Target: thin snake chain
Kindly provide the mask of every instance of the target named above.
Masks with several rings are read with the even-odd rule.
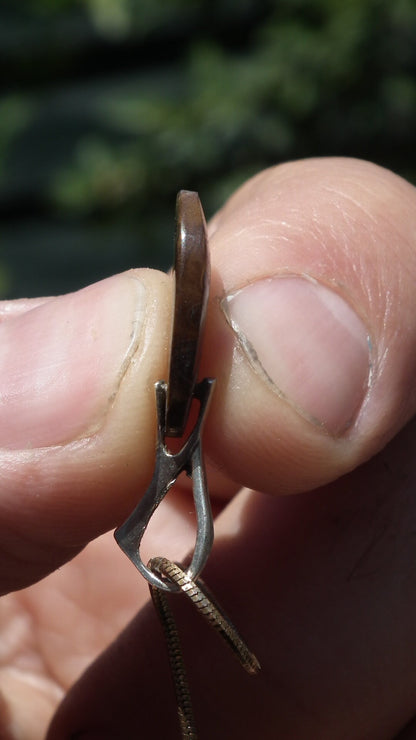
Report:
[[[197,610],[228,645],[237,657],[241,665],[249,674],[254,675],[260,670],[260,664],[255,655],[251,652],[235,627],[200,578],[193,581],[179,565],[163,557],[154,557],[149,562],[147,567],[177,586],[191,601]],[[191,694],[182,652],[180,637],[173,614],[168,602],[167,593],[154,585],[149,584],[150,593],[165,635],[170,666],[175,690],[179,723],[182,736],[182,740],[197,740],[197,732],[193,712]]]

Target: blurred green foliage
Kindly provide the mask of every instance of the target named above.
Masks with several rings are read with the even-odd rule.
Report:
[[[171,260],[174,201],[179,188],[198,189],[209,216],[236,186],[260,169],[286,159],[333,154],[363,157],[390,167],[416,183],[416,0],[141,0],[3,0],[0,11],[0,292],[3,297],[54,293],[70,290],[133,264],[167,268]]]

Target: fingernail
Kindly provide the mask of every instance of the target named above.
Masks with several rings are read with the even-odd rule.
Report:
[[[131,272],[99,282],[75,293],[54,299],[0,325],[0,446],[4,448],[19,449],[57,445],[92,434],[98,430],[114,400],[122,379],[139,344],[145,311],[146,290],[142,282]]]
[[[338,294],[309,277],[285,276],[261,280],[245,287],[225,299],[223,307],[230,323],[253,367],[276,392],[290,403],[302,415],[334,435],[340,435],[348,429],[356,418],[369,386],[371,364],[370,339],[367,329],[350,305]]]

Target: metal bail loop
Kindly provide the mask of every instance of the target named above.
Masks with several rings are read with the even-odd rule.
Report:
[[[200,403],[199,415],[195,425],[181,450],[174,454],[169,452],[165,445],[164,422],[167,387],[165,382],[157,382],[156,389],[158,420],[158,436],[155,468],[152,480],[146,492],[134,511],[126,521],[114,534],[118,544],[150,584],[167,591],[177,591],[178,587],[168,581],[162,579],[148,568],[141,559],[139,547],[151,517],[181,472],[185,471],[192,477],[194,499],[197,518],[197,529],[196,542],[192,560],[187,572],[192,579],[198,576],[206,562],[212,547],[213,539],[213,525],[211,509],[206,483],[200,436],[201,429],[215,380],[205,378],[196,388]]]
[[[150,584],[165,591],[178,591],[178,586],[150,570],[143,562],[140,555],[140,545],[150,518],[183,470],[192,478],[194,500],[197,518],[197,530],[195,547],[190,566],[186,571],[191,579],[196,579],[207,561],[213,542],[213,520],[206,482],[201,443],[201,431],[215,380],[206,378],[197,384],[197,379],[201,341],[209,289],[209,266],[205,219],[197,193],[182,190],[177,197],[177,222],[175,272],[175,302],[169,382],[160,381],[155,385],[158,428],[155,469],[150,485],[140,502],[124,524],[115,531],[115,539],[121,548]],[[166,437],[183,437],[193,399],[200,403],[198,418],[179,452],[171,454],[165,443]]]

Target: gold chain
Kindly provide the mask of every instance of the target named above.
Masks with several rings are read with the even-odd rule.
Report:
[[[249,674],[254,675],[260,670],[260,664],[255,656],[249,649],[237,630],[204,584],[201,579],[192,580],[180,566],[166,558],[156,557],[150,560],[147,567],[177,586],[191,601],[201,614],[218,633],[233,651],[242,666]],[[183,740],[197,740],[197,734],[193,714],[191,695],[184,662],[179,634],[172,611],[168,603],[166,592],[153,585],[149,585],[151,596],[160,620],[166,638],[168,654],[175,690],[179,722]]]

